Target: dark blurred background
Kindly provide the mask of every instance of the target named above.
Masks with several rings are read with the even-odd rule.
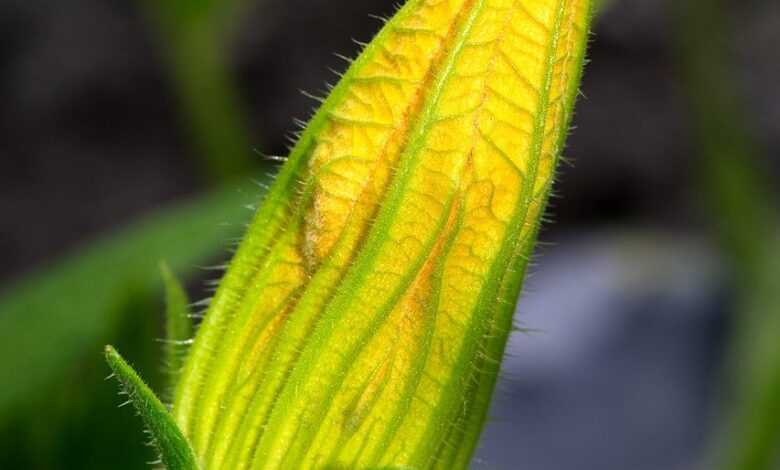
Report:
[[[761,310],[750,318],[780,315],[780,304],[751,301],[760,295],[749,290],[767,280],[776,239],[780,140],[780,2],[768,0],[678,2],[657,0],[616,0],[605,3],[596,21],[580,100],[541,248],[516,319],[532,332],[514,335],[475,468],[547,470],[708,469],[730,460],[729,418],[752,406],[739,389],[743,379],[728,380],[740,309]],[[105,244],[159,210],[259,179],[274,167],[261,155],[285,155],[293,118],[307,119],[316,104],[299,90],[320,94],[346,64],[332,53],[354,56],[360,48],[350,38],[367,41],[382,25],[368,14],[392,14],[395,0],[242,0],[215,7],[204,0],[173,0],[166,7],[138,0],[0,0],[0,296],[46,296],[34,282],[59,282],[46,274],[64,262],[73,263],[98,240]],[[19,365],[12,356],[1,359],[0,388],[16,388],[0,401],[0,468],[136,468],[153,459],[131,411],[114,409],[120,401],[113,383],[100,381],[107,373],[98,351],[108,341],[128,344],[126,353],[153,382],[161,306],[154,265],[146,270],[153,288],[141,281],[108,303],[119,312],[109,324],[61,354],[69,359],[50,374],[45,356]],[[52,312],[14,299],[0,305],[0,354],[26,356],[28,345],[46,339]],[[223,262],[228,254],[218,247],[194,259],[184,257],[178,262],[195,300],[206,296],[202,283],[210,274],[194,267]],[[729,469],[772,468],[775,426],[761,421],[760,449]],[[250,218],[250,211],[220,218],[218,211],[203,223],[206,228]],[[725,191],[731,170],[744,167],[752,169]],[[78,338],[79,311],[67,311],[76,327],[60,334]],[[253,203],[259,188],[243,190],[241,202]],[[181,236],[197,239],[205,232],[195,227]],[[37,378],[27,389],[18,384],[30,373]],[[741,204],[760,209],[752,220]],[[61,298],[47,298],[50,309],[59,308]],[[224,247],[241,229],[224,234]],[[101,275],[110,278],[120,262]]]

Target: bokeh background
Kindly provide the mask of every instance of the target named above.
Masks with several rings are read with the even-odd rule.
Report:
[[[517,324],[528,331],[514,334],[474,469],[581,470],[755,470],[776,468],[780,436],[780,248],[778,243],[780,155],[780,3],[772,0],[614,0],[601,2],[576,117],[535,265],[518,309]],[[113,342],[159,390],[161,382],[162,291],[157,265],[164,258],[186,282],[193,300],[207,297],[214,266],[225,262],[275,164],[266,155],[285,155],[294,118],[307,119],[316,103],[299,90],[320,94],[346,64],[333,53],[353,56],[382,24],[368,15],[390,15],[394,0],[0,0],[0,373],[0,469],[136,469],[155,459],[130,408],[116,409],[122,401],[101,357],[102,345]]]

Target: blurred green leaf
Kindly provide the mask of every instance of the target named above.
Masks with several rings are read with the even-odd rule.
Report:
[[[102,343],[88,345],[77,360],[63,366],[58,377],[48,381],[46,386],[21,398],[0,422],[0,469],[47,470],[57,468],[78,468],[82,470],[119,470],[144,468],[147,462],[155,458],[139,433],[135,415],[116,412],[118,400],[115,386],[105,380],[107,374],[104,366],[97,359]],[[106,307],[106,313],[120,319],[119,323],[109,335],[100,341],[116,344],[133,356],[135,365],[143,370],[149,383],[161,384],[159,369],[160,345],[153,339],[159,337],[159,298],[142,284],[127,285],[123,294]],[[16,377],[4,376],[6,381]]]
[[[183,435],[170,414],[154,393],[143,381],[136,372],[119,354],[113,347],[107,346],[105,352],[106,360],[130,401],[138,412],[151,435],[154,445],[158,451],[161,460],[167,470],[197,470],[196,457],[187,440]]]
[[[234,188],[215,192],[200,199],[157,212],[112,235],[106,236],[85,248],[11,286],[0,298],[0,367],[6,377],[0,387],[0,424],[18,403],[30,400],[31,396],[50,393],[45,387],[63,376],[72,364],[107,338],[120,325],[122,309],[115,308],[130,289],[157,290],[159,282],[156,273],[159,260],[165,258],[176,272],[192,273],[199,263],[218,253],[231,237],[237,236],[242,231],[241,222],[250,216],[244,205],[253,196]],[[141,312],[140,315],[153,315],[153,312]]]

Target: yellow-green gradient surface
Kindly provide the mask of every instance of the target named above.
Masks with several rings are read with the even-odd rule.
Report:
[[[392,18],[351,67],[304,131],[231,263],[196,338],[176,392],[174,414],[204,469],[466,468],[485,416],[512,319],[514,306],[569,123],[582,67],[590,12],[589,0],[411,0]]]

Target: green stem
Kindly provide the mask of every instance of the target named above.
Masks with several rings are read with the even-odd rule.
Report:
[[[702,189],[716,225],[717,233],[727,257],[740,295],[735,316],[731,319],[734,335],[728,352],[730,391],[725,433],[717,443],[714,455],[722,470],[757,470],[773,468],[780,439],[780,344],[775,335],[780,329],[780,300],[775,283],[780,276],[780,259],[775,252],[778,223],[768,184],[760,167],[760,155],[746,127],[748,119],[732,76],[733,66],[727,54],[731,42],[730,27],[722,0],[690,2],[672,0],[673,11],[678,19],[680,64],[693,115],[702,160],[699,166]]]
[[[172,42],[172,70],[181,105],[189,124],[190,134],[198,149],[197,153],[203,170],[212,180],[223,181],[237,175],[244,174],[253,166],[252,145],[246,124],[248,120],[247,115],[240,103],[233,77],[225,60],[225,48],[218,44],[214,34],[203,34],[198,30],[176,38]]]
[[[172,78],[182,110],[182,115],[187,122],[190,138],[195,144],[202,172],[214,182],[223,182],[231,177],[244,174],[253,166],[252,143],[247,125],[249,119],[238,95],[235,77],[230,69],[229,54],[230,25],[234,24],[241,1],[228,1],[222,2],[187,0],[150,0],[147,5],[154,13],[160,30],[167,43],[167,54]]]
[[[679,23],[679,50],[684,83],[690,101],[693,121],[703,161],[699,167],[705,197],[717,224],[718,234],[733,266],[746,282],[758,275],[765,260],[765,252],[775,235],[775,227],[769,222],[775,218],[767,183],[762,177],[761,157],[745,124],[749,121],[734,81],[732,59],[727,55],[732,38],[721,0],[705,0],[696,2],[673,2]]]

